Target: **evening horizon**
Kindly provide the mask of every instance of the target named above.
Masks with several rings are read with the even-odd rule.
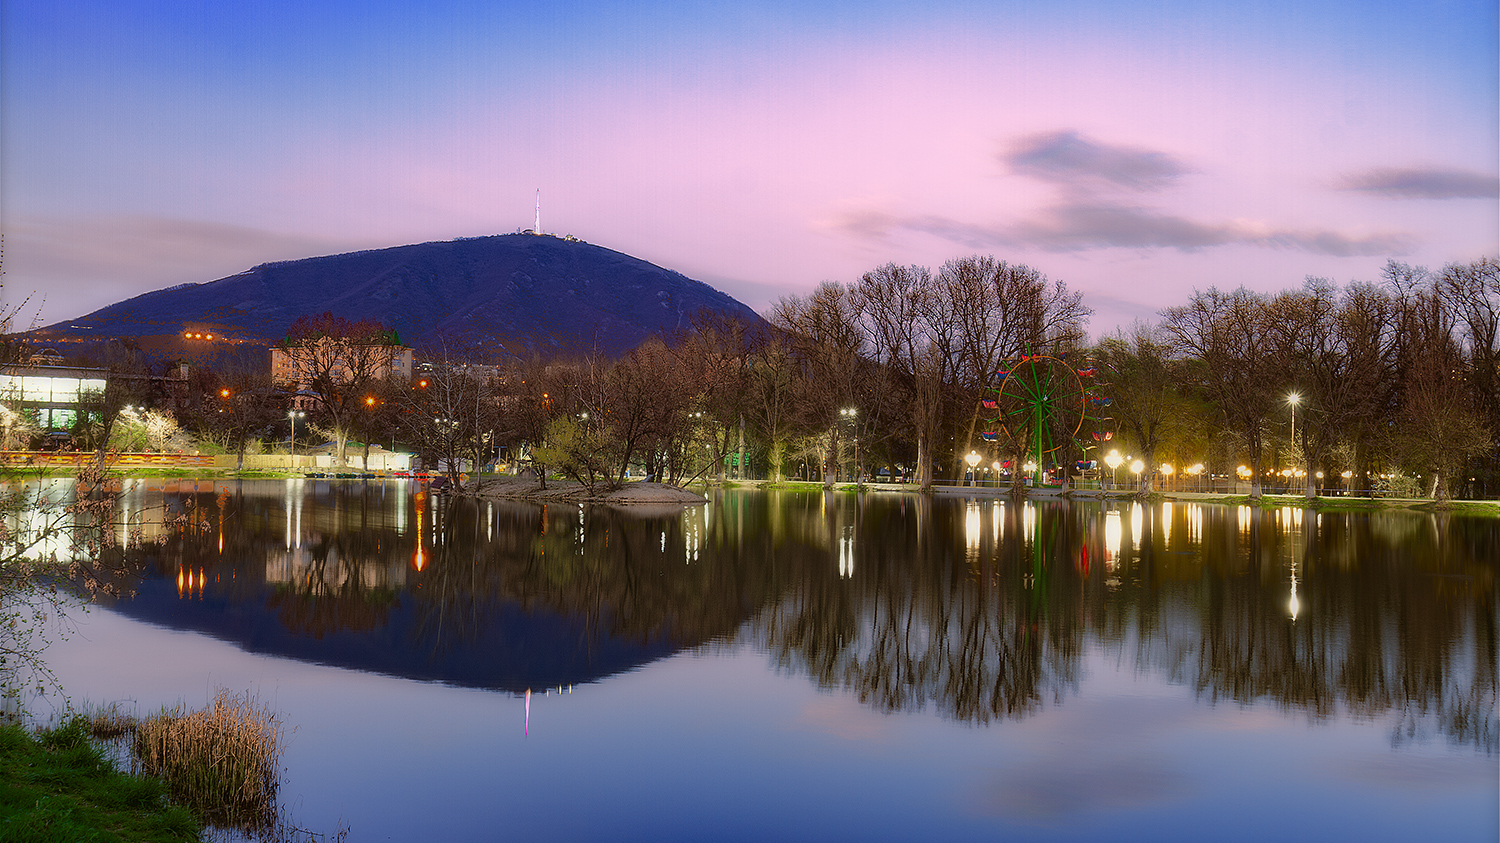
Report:
[[[1029,264],[1085,295],[1095,336],[1214,286],[1271,292],[1300,286],[1305,276],[1374,281],[1390,258],[1436,268],[1498,253],[1495,8],[1475,2],[1432,8],[1262,3],[1234,10],[1177,2],[1151,14],[1084,2],[1046,10],[953,3],[913,12],[897,5],[722,10],[675,2],[621,9],[583,3],[561,9],[473,4],[183,12],[178,4],[8,5],[5,32],[5,265],[8,307],[35,291],[43,324],[66,320],[149,290],[225,277],[266,262],[528,229],[537,189],[542,193],[542,228],[639,257],[714,286],[762,312],[782,296],[805,294],[823,280],[847,282],[884,263],[931,265],[977,253]]]

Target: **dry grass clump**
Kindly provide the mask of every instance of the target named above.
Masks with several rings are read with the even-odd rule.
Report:
[[[276,823],[276,799],[282,727],[274,716],[248,695],[236,695],[221,689],[207,709],[186,714],[181,708],[164,711],[137,724],[131,750],[144,771],[163,779],[176,799],[192,808],[209,823],[224,828],[239,828],[254,832],[268,828]]]

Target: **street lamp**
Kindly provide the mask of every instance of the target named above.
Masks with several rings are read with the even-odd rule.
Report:
[[[1139,478],[1145,467],[1143,461],[1139,459],[1135,459],[1129,466],[1130,470],[1136,475],[1136,480],[1137,488],[1139,488]]]
[[[1170,478],[1174,471],[1174,467],[1168,463],[1163,463],[1159,466],[1159,470],[1163,477],[1163,491],[1166,491]]]
[[[970,477],[967,485],[975,485],[975,470],[981,459],[980,455],[976,451],[972,450],[964,458],[970,469]]]
[[[289,449],[291,456],[295,457],[295,432],[296,420],[305,416],[304,411],[293,409],[288,411],[288,417],[291,422],[291,433]],[[295,460],[293,460],[294,465],[295,467]]]
[[[858,451],[857,437],[855,437],[855,427],[857,415],[857,408],[841,408],[839,412],[842,421],[847,421],[850,425],[850,434],[854,446],[855,480],[857,483],[861,481]],[[835,459],[839,458],[840,455],[835,454]]]
[[[1197,463],[1185,469],[1185,472],[1194,478],[1194,487],[1195,491],[1201,491],[1201,475],[1206,467],[1201,463]]]
[[[1293,392],[1288,395],[1287,401],[1291,409],[1291,424],[1290,433],[1293,467],[1295,467],[1297,462],[1296,428],[1295,427],[1297,405],[1300,403],[1300,393]]]
[[[1112,487],[1117,487],[1117,468],[1125,461],[1118,450],[1112,450],[1106,456],[1104,460],[1105,464],[1112,469]]]

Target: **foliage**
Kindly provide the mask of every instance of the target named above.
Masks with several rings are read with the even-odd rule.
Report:
[[[558,417],[548,424],[546,436],[542,444],[535,449],[533,458],[542,465],[552,467],[574,481],[581,483],[590,494],[614,488],[609,466],[614,463],[615,443],[599,426],[569,417]]]

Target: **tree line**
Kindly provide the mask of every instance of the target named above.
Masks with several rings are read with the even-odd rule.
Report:
[[[1030,438],[1023,425],[996,425],[985,403],[1021,356],[1041,355],[1096,374],[1103,410],[1046,457],[1046,468],[1063,484],[1111,448],[1141,456],[1140,491],[1150,490],[1159,463],[1202,464],[1209,475],[1239,477],[1259,496],[1272,482],[1313,495],[1340,491],[1493,497],[1500,486],[1500,260],[1488,258],[1431,271],[1391,261],[1378,279],[1341,285],[1320,277],[1280,293],[1208,288],[1144,321],[1089,343],[1083,295],[1033,268],[984,255],[951,260],[938,268],[886,264],[849,283],[825,282],[805,295],[782,297],[756,325],[704,314],[678,334],[653,338],[618,359],[596,354],[488,358],[485,349],[453,338],[416,351],[423,364],[410,379],[391,375],[392,336],[384,326],[325,315],[298,320],[282,347],[295,364],[303,417],[288,418],[289,391],[256,366],[196,374],[174,421],[200,440],[244,452],[298,433],[335,444],[340,464],[358,465],[346,443],[414,449],[432,466],[504,464],[605,489],[642,475],[671,482],[742,477],[836,481],[888,476],[921,485],[963,478],[971,450],[1019,484]],[[130,421],[119,409],[135,399],[124,394],[105,400],[101,419]]]

